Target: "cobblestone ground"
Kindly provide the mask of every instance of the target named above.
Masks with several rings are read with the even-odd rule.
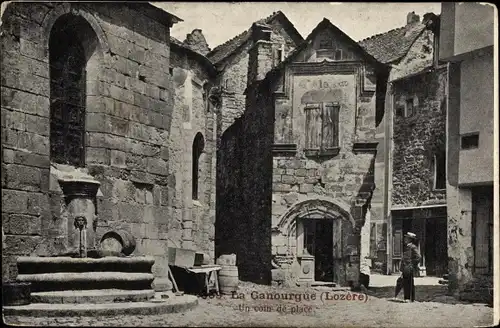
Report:
[[[246,298],[238,299],[227,296],[210,299],[199,298],[199,306],[188,312],[150,316],[88,317],[57,318],[41,317],[36,318],[20,317],[5,317],[4,321],[8,324],[38,326],[125,326],[129,327],[154,326],[283,326],[346,327],[352,326],[361,327],[470,327],[491,325],[493,321],[493,309],[485,305],[477,304],[444,304],[448,299],[442,295],[441,290],[421,287],[417,294],[417,300],[440,299],[441,301],[424,301],[412,303],[395,302],[385,298],[390,296],[390,290],[376,290],[360,301],[358,293],[353,301],[354,293],[349,293],[351,300],[348,300],[348,293],[343,291],[331,292],[327,295],[325,290],[283,289],[246,284],[238,291]],[[317,296],[315,300],[270,300],[252,299],[252,293],[299,293]],[[285,311],[278,311],[284,307]]]

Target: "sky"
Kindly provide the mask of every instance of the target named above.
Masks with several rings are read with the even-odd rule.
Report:
[[[174,25],[170,32],[172,36],[182,41],[186,38],[186,34],[197,28],[201,29],[211,49],[225,42],[249,28],[253,22],[270,15],[274,12],[280,10],[287,16],[301,35],[305,38],[322,19],[326,18],[356,41],[406,25],[406,15],[413,10],[422,19],[424,14],[430,12],[440,15],[441,3],[405,3],[373,2],[369,3],[347,2],[219,2],[151,2],[155,5],[166,10],[184,20]]]

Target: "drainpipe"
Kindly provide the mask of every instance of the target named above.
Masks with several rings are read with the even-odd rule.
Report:
[[[386,272],[387,276],[392,273],[392,218],[391,214],[392,176],[393,127],[394,99],[393,90],[393,84],[391,81],[387,86],[386,96],[385,117],[384,151],[384,164],[385,168],[384,173],[384,200],[383,205],[384,217],[386,220],[387,225],[386,238],[387,245],[386,250],[386,262],[387,260]]]

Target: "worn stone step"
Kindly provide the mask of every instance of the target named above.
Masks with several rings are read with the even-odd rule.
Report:
[[[93,272],[102,271],[125,272],[139,272],[150,273],[153,265],[155,261],[153,257],[115,257],[93,258],[52,257],[19,257],[17,260],[18,274],[25,274],[52,273],[63,272]]]
[[[159,300],[155,298],[145,302],[110,303],[98,304],[63,304],[41,303],[33,303],[29,305],[15,306],[3,306],[3,315],[39,317],[93,316],[142,315],[154,315],[170,313],[181,312],[194,308],[198,303],[197,297],[192,295],[181,295]]]
[[[141,302],[151,300],[155,295],[154,290],[130,290],[110,289],[96,290],[77,290],[59,291],[39,292],[31,293],[31,303],[38,303],[63,304],[97,304],[123,302]]]
[[[150,288],[155,276],[151,273],[110,272],[57,272],[55,273],[27,274],[19,274],[16,279],[19,282],[31,282],[31,292],[52,291],[75,290],[104,289],[144,290]]]

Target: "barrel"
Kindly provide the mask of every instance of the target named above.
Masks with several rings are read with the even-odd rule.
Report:
[[[132,254],[136,247],[136,243],[134,237],[128,232],[124,230],[120,230],[116,231],[110,231],[104,234],[101,240],[101,248],[104,250],[115,251],[119,251],[125,255],[129,255]],[[119,250],[115,248],[121,244],[121,249]]]
[[[239,282],[238,267],[236,266],[222,266],[219,272],[219,286],[221,294],[230,294],[235,291],[237,291]]]
[[[218,257],[216,263],[217,265],[226,266],[235,266],[236,264],[236,255],[234,254],[226,254]]]
[[[31,304],[31,283],[25,282],[12,282],[8,283],[2,283],[2,300],[4,306],[14,306],[27,305]]]

